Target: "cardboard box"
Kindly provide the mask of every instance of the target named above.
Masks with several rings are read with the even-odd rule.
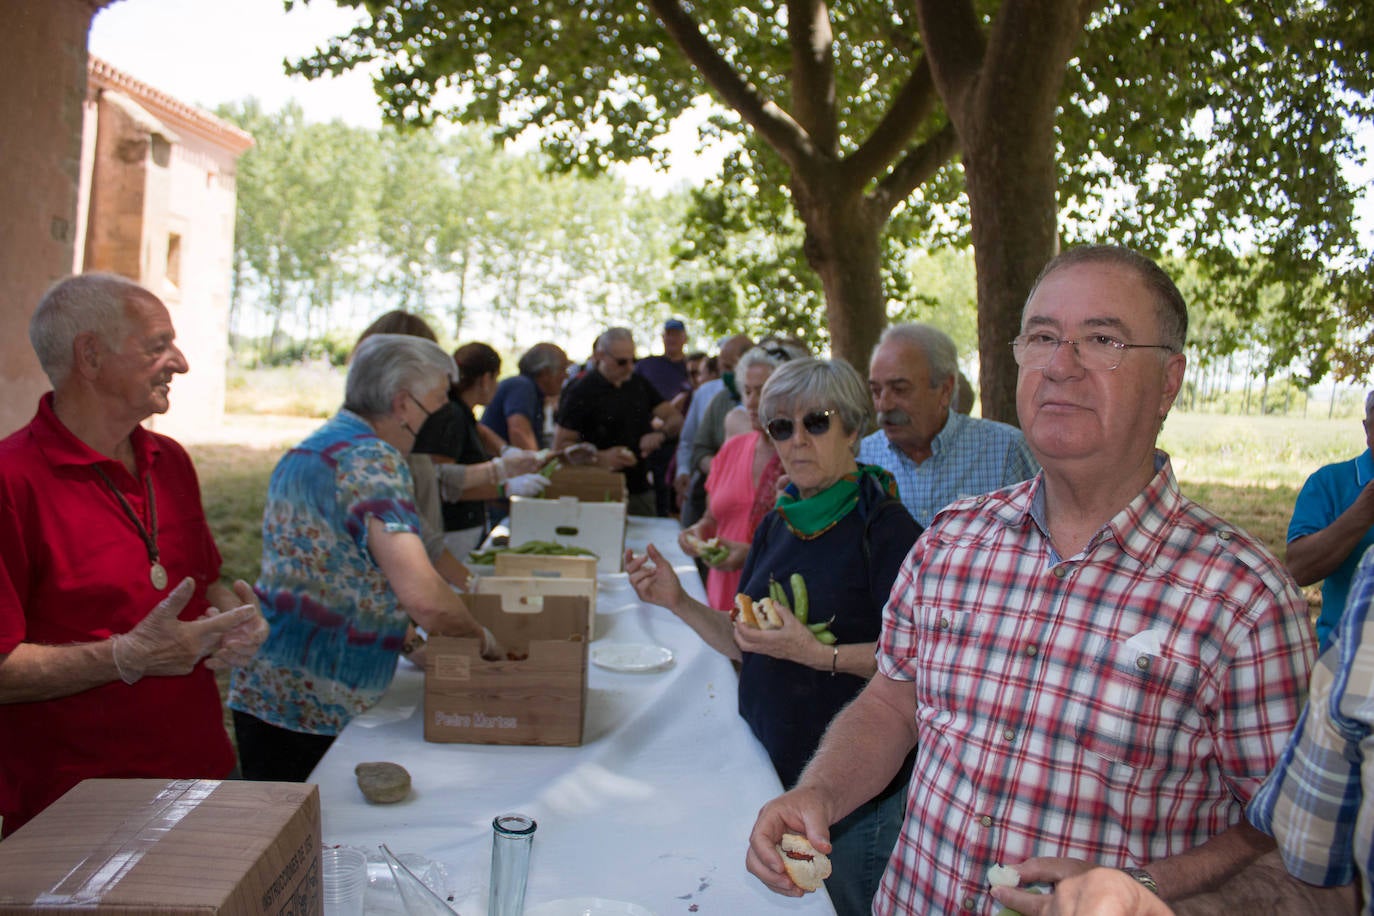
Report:
[[[431,742],[488,744],[577,746],[582,743],[587,696],[588,630],[591,607],[587,597],[546,596],[538,609],[505,602],[500,595],[478,593],[464,598],[474,616],[492,631],[510,655],[506,660],[487,661],[480,657],[480,639],[431,634],[425,650],[424,739]]]
[[[321,821],[318,788],[309,784],[205,780],[89,779],[79,784],[0,845],[0,914],[29,913],[56,908],[77,908],[93,914],[288,914],[292,916],[320,916],[323,911],[320,854]]]
[[[626,504],[622,502],[587,502],[568,495],[555,499],[517,497],[512,498],[509,518],[510,546],[517,547],[530,541],[545,541],[588,549],[598,557],[597,569],[601,572],[617,572],[622,570],[626,522]]]
[[[498,553],[494,561],[494,574],[499,577],[536,577],[586,579],[596,580],[597,575],[597,558],[586,556],[573,556],[530,554]]]
[[[549,484],[542,493],[544,498],[555,499],[571,496],[585,502],[625,502],[629,499],[624,474],[593,466],[566,466],[560,468],[551,475]]]
[[[595,638],[595,610],[598,580],[583,578],[542,577],[521,576],[509,577],[498,575],[481,577],[477,580],[475,593],[501,596],[504,606],[513,610],[538,612],[542,610],[546,598],[558,596],[582,597],[587,599],[589,608],[585,637],[589,642]],[[579,558],[590,561],[594,558]]]

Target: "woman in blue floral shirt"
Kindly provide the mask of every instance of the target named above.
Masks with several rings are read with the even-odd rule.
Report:
[[[457,367],[436,343],[410,336],[379,333],[359,344],[349,370],[343,409],[279,461],[270,481],[263,523],[263,562],[256,588],[272,632],[251,663],[234,671],[229,695],[244,778],[303,782],[346,723],[378,701],[391,682],[410,620],[427,629],[483,638],[483,653],[491,656],[500,650],[429,561],[422,541],[406,459],[427,416],[444,404]]]

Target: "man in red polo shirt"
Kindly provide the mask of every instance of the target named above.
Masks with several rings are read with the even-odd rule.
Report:
[[[234,769],[233,749],[226,735],[213,668],[244,663],[268,632],[250,586],[240,580],[230,588],[219,583],[220,557],[205,520],[196,476],[187,453],[174,441],[141,428],[141,420],[167,410],[171,378],[188,370],[166,309],[154,295],[131,281],[108,274],[85,274],[64,279],[45,294],[30,323],[30,338],[55,391],[43,396],[32,423],[0,442],[0,816],[7,836],[81,780],[93,777],[223,778]]]

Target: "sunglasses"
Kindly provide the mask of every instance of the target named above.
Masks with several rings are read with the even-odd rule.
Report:
[[[611,361],[615,363],[618,366],[622,368],[635,364],[637,360],[635,357],[631,357],[617,358],[611,357]]]
[[[804,414],[801,419],[801,425],[812,437],[825,435],[831,428],[831,419],[837,412],[833,410],[813,410]],[[765,431],[774,442],[788,441],[796,432],[796,422],[791,418],[782,417],[769,420],[765,426]]]

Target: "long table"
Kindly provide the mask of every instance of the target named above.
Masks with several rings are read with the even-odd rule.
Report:
[[[404,661],[382,703],[348,725],[311,776],[322,797],[324,842],[373,849],[385,842],[393,852],[418,855],[444,865],[455,909],[466,916],[486,912],[493,816],[511,811],[529,814],[537,821],[526,903],[529,910],[559,898],[596,897],[636,903],[657,915],[704,914],[835,913],[824,890],[799,899],[773,894],[744,869],[748,835],[759,807],[782,790],[766,754],[737,713],[737,677],[730,663],[666,610],[640,603],[622,573],[600,575],[594,648],[605,643],[653,644],[671,649],[675,660],[665,671],[623,674],[590,666],[584,744],[578,748],[427,744],[422,737],[422,673]],[[626,543],[639,552],[651,540],[673,564],[690,593],[704,601],[700,576],[676,544],[677,526],[672,520],[631,518]],[[367,804],[356,785],[353,769],[361,761],[399,762],[412,774],[413,790],[408,800],[394,805]]]

